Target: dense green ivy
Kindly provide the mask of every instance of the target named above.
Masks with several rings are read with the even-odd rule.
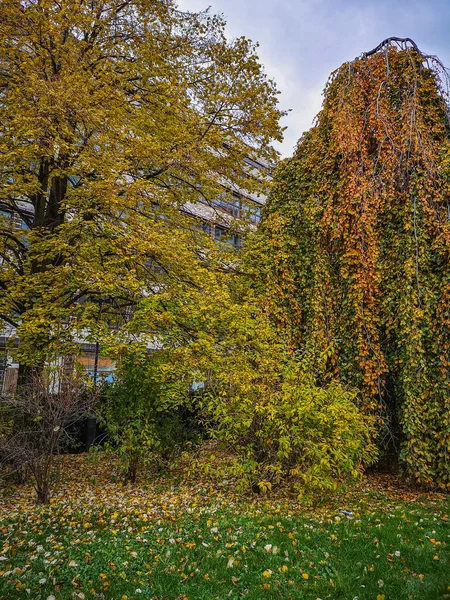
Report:
[[[418,482],[450,489],[450,152],[448,110],[446,99],[446,73],[437,59],[420,54],[414,46],[386,44],[373,54],[345,64],[332,74],[325,90],[324,104],[314,127],[301,138],[293,157],[281,165],[256,245],[261,244],[269,311],[284,334],[288,332],[292,349],[301,352],[321,383],[337,380],[360,390],[361,409],[373,417],[374,431],[381,446],[399,451],[403,466]]]

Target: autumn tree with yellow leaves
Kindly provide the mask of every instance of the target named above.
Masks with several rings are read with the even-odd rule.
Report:
[[[266,273],[268,311],[281,330],[289,334],[291,348],[298,351],[321,384],[337,380],[360,391],[360,408],[373,419],[374,433],[383,448],[399,453],[404,468],[420,483],[450,489],[450,310],[450,134],[448,96],[448,72],[436,57],[424,55],[410,39],[390,38],[368,53],[334,71],[326,87],[323,107],[314,127],[301,138],[294,155],[280,167],[259,240],[266,252],[259,268]]]
[[[272,161],[276,156],[269,143],[281,137],[276,86],[266,76],[256,54],[256,46],[244,37],[226,40],[223,18],[206,13],[181,12],[172,0],[5,0],[0,7],[0,174],[1,238],[0,315],[4,323],[13,326],[20,341],[17,356],[23,365],[41,364],[49,355],[73,353],[77,339],[115,339],[127,344],[131,338],[120,334],[134,318],[134,309],[143,299],[147,305],[144,331],[158,331],[170,312],[171,289],[175,295],[194,289],[207,302],[214,302],[207,289],[211,271],[226,269],[226,260],[217,256],[218,249],[183,209],[188,202],[210,202],[227,192],[229,182],[255,192],[264,191],[266,183],[243,172],[242,161],[251,152]],[[138,331],[136,323],[129,330]]]

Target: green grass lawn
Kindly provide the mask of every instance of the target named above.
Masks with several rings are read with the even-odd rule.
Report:
[[[33,508],[29,490],[14,490],[4,497],[0,526],[0,598],[4,600],[85,598],[124,599],[261,599],[266,598],[372,600],[433,599],[450,598],[450,501],[443,496],[423,496],[419,493],[393,489],[394,479],[367,479],[358,491],[337,499],[333,505],[314,510],[306,510],[287,497],[271,497],[239,499],[230,489],[199,480],[178,482],[173,479],[161,479],[132,488],[120,488],[108,479],[109,472],[96,476],[80,457],[68,457],[69,474],[51,506],[39,509]],[[81,464],[90,472],[91,482],[82,475]],[[339,507],[353,512],[351,517],[340,514]]]

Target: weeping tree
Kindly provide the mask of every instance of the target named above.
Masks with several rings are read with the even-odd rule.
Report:
[[[372,417],[374,434],[382,446],[396,456],[417,482],[450,489],[450,133],[448,99],[448,72],[437,58],[423,54],[411,39],[388,38],[375,49],[340,67],[331,76],[325,89],[323,107],[312,129],[301,137],[293,157],[281,165],[259,237],[263,249],[269,313],[289,338],[289,342],[323,383],[336,379],[360,390],[361,408]]]

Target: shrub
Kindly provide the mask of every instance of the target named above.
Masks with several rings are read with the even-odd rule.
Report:
[[[311,377],[290,372],[282,374],[282,383],[262,393],[253,394],[247,387],[245,394],[226,395],[210,394],[202,405],[210,416],[213,435],[230,444],[237,456],[234,471],[241,486],[250,487],[255,491],[265,491],[288,480],[293,484],[299,495],[306,498],[331,493],[348,483],[360,479],[364,464],[370,464],[376,457],[376,449],[370,441],[370,423],[359,411],[355,403],[355,394],[335,383],[325,388],[317,387]],[[261,392],[261,387],[252,389]]]
[[[315,384],[307,357],[300,361],[293,356],[284,338],[273,326],[263,298],[246,289],[237,278],[233,292],[237,300],[224,301],[222,306],[199,305],[196,334],[185,343],[174,344],[164,368],[164,380],[203,382],[202,392],[196,399],[211,435],[229,444],[237,458],[235,470],[241,486],[263,490],[291,479],[302,493],[326,492],[360,476],[364,463],[372,462],[375,452],[369,436],[373,423],[358,411],[355,395],[336,383],[320,387]]]
[[[73,440],[70,432],[74,425],[80,422],[93,407],[95,399],[93,392],[87,388],[81,374],[75,371],[69,373],[62,360],[57,366],[35,371],[27,384],[22,385],[14,395],[4,394],[0,399],[0,458],[7,470],[26,471],[31,474],[38,504],[48,504],[50,500],[50,482],[54,468],[55,456],[69,447]]]
[[[157,458],[160,466],[164,463],[180,449],[187,440],[191,441],[196,435],[195,427],[196,421],[189,407],[190,402],[188,386],[179,380],[173,385],[163,381],[161,368],[166,360],[166,353],[162,351],[149,353],[145,350],[134,349],[120,360],[113,383],[104,385],[100,410],[104,425],[124,467],[124,483],[135,483],[139,468],[150,459]]]

